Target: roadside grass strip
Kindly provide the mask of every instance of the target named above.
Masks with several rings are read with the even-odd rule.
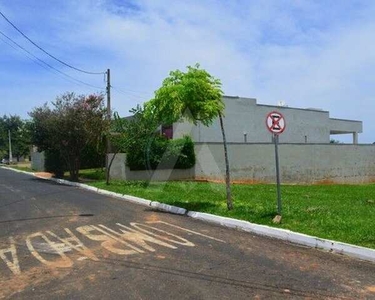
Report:
[[[9,168],[12,168],[16,170],[28,172],[33,172],[33,169],[32,171],[31,167],[19,165],[10,165]]]
[[[253,223],[294,231],[331,240],[337,240],[342,242],[375,249],[375,200],[375,185],[371,184],[367,185],[282,185],[282,197],[283,207],[281,224],[275,224],[271,221],[277,212],[276,193],[276,185],[246,185],[232,184],[232,190],[234,209],[229,212],[226,207],[225,185],[218,183],[196,182],[135,182],[113,181],[108,187],[104,181],[89,182],[89,185],[121,194],[130,195],[183,208],[189,211],[196,211],[247,221]]]

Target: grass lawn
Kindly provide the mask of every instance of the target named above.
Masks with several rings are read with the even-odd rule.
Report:
[[[16,164],[18,165],[7,165],[7,167],[13,168],[18,170],[30,172],[36,172],[32,170],[30,164],[18,164],[20,165]]]
[[[79,171],[79,178],[81,182],[85,182],[96,181],[102,180],[105,181],[105,170],[101,168],[93,168],[91,169],[83,169]],[[68,171],[64,173],[64,177],[62,178],[69,180],[69,173]]]
[[[159,183],[112,181],[110,185],[106,186],[104,179],[88,183],[93,186],[124,194],[128,194],[185,208],[189,210],[204,212],[249,221],[255,223],[273,226],[320,237],[349,243],[367,247],[375,248],[375,185],[282,185],[283,216],[282,224],[273,224],[272,220],[276,212],[276,185],[232,185],[232,189],[234,204],[234,208],[231,212],[226,209],[225,184],[184,181],[180,182],[167,182]]]
[[[98,169],[90,169],[80,170],[79,173],[79,177],[83,179],[94,180],[96,181],[101,180],[105,181],[105,170],[100,168]],[[67,175],[69,175],[69,172],[67,172]]]

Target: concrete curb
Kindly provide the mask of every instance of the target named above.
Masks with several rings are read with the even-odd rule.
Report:
[[[183,215],[187,214],[187,210],[186,209],[174,206],[161,203],[154,201],[152,202],[151,202],[150,206],[158,210],[172,213],[174,214]]]
[[[180,215],[185,215],[192,218],[230,228],[238,229],[242,231],[254,233],[258,235],[265,236],[297,244],[319,249],[352,257],[372,262],[375,262],[375,250],[350,244],[324,239],[295,232],[288,230],[276,228],[264,225],[255,224],[245,221],[203,213],[192,211],[187,211],[186,209],[157,202],[129,195],[121,194],[99,189],[85,184],[72,182],[67,180],[52,178],[47,178],[39,177],[34,173],[19,170],[7,167],[0,167],[2,168],[48,180],[63,184],[80,188],[101,194],[113,197],[141,205],[150,207],[156,210],[167,212]]]
[[[238,229],[247,232],[278,239],[297,244],[319,249],[344,255],[368,261],[375,262],[375,250],[350,244],[324,239],[295,232],[288,230],[271,227],[264,225],[255,224],[245,221],[228,218],[200,212],[189,211],[187,215],[192,218],[220,225],[225,227]]]

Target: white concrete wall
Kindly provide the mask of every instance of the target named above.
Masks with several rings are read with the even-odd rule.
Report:
[[[31,155],[31,166],[32,170],[37,171],[44,171],[45,169],[45,156],[44,152],[32,152]]]
[[[285,183],[317,183],[321,182],[344,183],[360,183],[375,182],[375,145],[316,144],[279,144],[281,180]],[[275,182],[275,150],[273,144],[229,144],[228,149],[232,181],[265,182],[271,183]],[[223,145],[216,144],[196,144],[197,163],[195,167],[195,177],[200,179],[223,180],[225,172]]]
[[[169,169],[155,170],[149,170],[131,171],[129,167],[126,166],[126,154],[122,153],[118,153],[114,159],[110,171],[110,178],[114,179],[127,180],[145,180],[160,181],[173,180],[194,179],[194,168],[188,169],[179,169],[173,170]],[[109,154],[108,159],[109,163],[113,155],[113,154]]]
[[[362,122],[360,121],[349,120],[335,119],[330,119],[330,128],[331,132],[349,132],[349,133],[353,132],[362,133]]]
[[[314,144],[279,144],[281,179],[283,183],[364,183],[375,182],[375,145]],[[111,178],[127,180],[169,180],[192,179],[224,180],[225,169],[223,145],[219,143],[196,143],[195,148],[197,162],[194,168],[185,170],[130,171],[125,165],[126,155],[118,153],[111,169]],[[269,143],[245,144],[230,143],[228,147],[231,175],[232,181],[242,181],[252,183],[262,182],[275,183],[275,153],[274,145]]]

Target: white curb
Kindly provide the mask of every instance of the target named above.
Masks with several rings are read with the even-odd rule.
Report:
[[[172,213],[174,214],[185,215],[187,212],[187,210],[183,208],[178,207],[169,205],[167,204],[161,203],[154,201],[152,202],[151,202],[150,206],[159,210]]]
[[[276,228],[264,225],[260,225],[241,220],[218,216],[206,213],[202,213],[193,211],[187,211],[186,209],[141,198],[129,195],[125,195],[96,188],[85,184],[67,181],[62,179],[38,177],[35,173],[28,172],[1,166],[1,168],[8,169],[13,171],[30,175],[40,178],[53,181],[58,183],[72,186],[95,192],[100,194],[118,198],[130,202],[145,206],[148,206],[158,210],[180,215],[186,215],[191,218],[212,223],[226,227],[254,233],[260,235],[282,240],[296,244],[324,250],[368,261],[375,262],[375,250],[350,244],[320,238],[283,229]]]
[[[145,206],[151,206],[151,201],[146,199],[141,198],[129,195],[124,195],[126,194],[122,195],[121,196],[120,198],[125,200],[131,202]]]
[[[98,188],[86,185],[85,186],[81,185],[79,186],[82,188],[90,191],[97,192],[98,192]]]
[[[301,245],[307,246],[345,255],[373,262],[375,262],[375,250],[372,249],[335,241],[324,239],[295,232],[288,230],[271,227],[264,225],[255,224],[245,221],[228,218],[200,212],[189,211],[187,215],[192,218],[213,223],[230,228],[235,228],[240,230],[274,238]]]

